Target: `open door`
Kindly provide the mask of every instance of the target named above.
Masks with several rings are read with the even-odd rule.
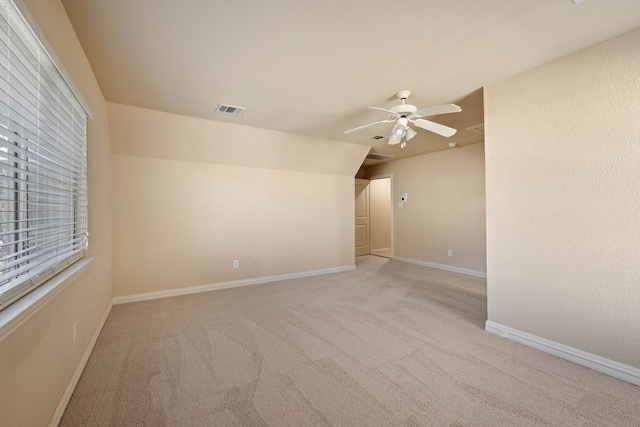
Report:
[[[370,244],[370,254],[390,258],[392,257],[392,220],[391,177],[385,177],[375,178],[371,177],[369,185],[369,192],[370,208],[369,212]]]
[[[355,256],[365,255],[370,253],[369,228],[369,180],[356,178],[355,181]]]

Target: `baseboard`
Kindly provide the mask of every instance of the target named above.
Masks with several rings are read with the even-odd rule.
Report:
[[[447,265],[439,264],[423,261],[400,257],[394,256],[393,259],[396,260],[413,264],[434,268],[454,272],[469,275],[482,278],[487,278],[487,273],[482,271],[475,270],[458,267]]]
[[[113,297],[113,303],[118,304],[149,300],[190,294],[237,287],[253,285],[314,276],[355,270],[355,265],[350,265],[338,267],[287,274],[269,276],[210,284],[181,288],[159,291],[129,295]]]
[[[485,330],[491,333],[561,358],[633,384],[640,386],[640,369],[627,365],[590,353],[543,338],[496,323],[492,321],[487,321],[485,325]]]
[[[59,424],[84,369],[94,348],[98,338],[108,317],[108,316],[113,305],[113,299],[108,305],[78,365],[54,412],[49,424],[49,427],[57,427]]]

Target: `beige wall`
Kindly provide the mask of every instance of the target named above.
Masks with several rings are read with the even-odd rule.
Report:
[[[640,119],[640,29],[584,50],[485,88],[487,194],[488,320],[640,368],[640,226]]]
[[[109,121],[113,153],[130,156],[189,161],[226,165],[285,170],[332,175],[346,175],[353,177],[371,147],[333,141],[250,127],[242,125],[242,116],[237,117],[238,124],[194,118],[113,103],[108,103]]]
[[[114,281],[115,295],[128,295],[267,276],[354,265],[354,215],[353,178],[369,147],[318,140],[311,144],[308,138],[140,109],[109,103],[110,123],[114,145],[121,154],[114,154],[113,195]],[[191,153],[180,153],[191,148],[200,150],[199,162],[185,160]],[[236,154],[246,153],[237,165],[221,164]],[[320,174],[321,163],[334,174]],[[232,268],[233,259],[239,260],[240,268]],[[155,122],[161,131],[151,129]],[[133,116],[142,120],[129,120]]]
[[[391,178],[372,179],[369,184],[370,194],[370,214],[371,236],[371,250],[391,248]]]
[[[475,144],[468,146],[395,161],[367,168],[368,177],[393,172],[393,234],[394,256],[481,272],[486,271],[484,151],[484,144]],[[397,205],[404,192],[409,193],[409,198],[402,208]],[[453,257],[447,256],[447,249],[453,249]]]
[[[95,257],[89,269],[27,321],[0,343],[0,424],[8,426],[42,426],[47,425],[111,299],[111,179],[110,150],[106,106],[104,100],[63,8],[59,1],[24,0],[29,9],[93,111],[95,117],[88,122],[88,166],[90,255]],[[72,324],[77,321],[78,335],[76,343],[72,344]]]

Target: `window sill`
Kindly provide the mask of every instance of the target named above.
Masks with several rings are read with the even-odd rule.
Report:
[[[95,257],[85,257],[70,266],[40,286],[7,307],[0,312],[0,342],[18,328],[48,302],[63,290],[87,269]]]

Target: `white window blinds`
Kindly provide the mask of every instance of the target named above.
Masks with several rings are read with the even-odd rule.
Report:
[[[82,257],[87,246],[86,136],[86,117],[84,109],[49,56],[13,4],[7,0],[0,1],[0,310]]]

